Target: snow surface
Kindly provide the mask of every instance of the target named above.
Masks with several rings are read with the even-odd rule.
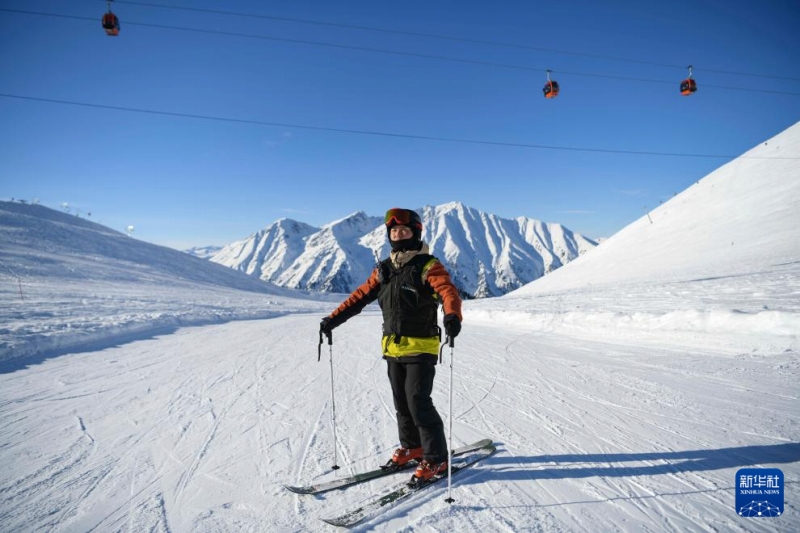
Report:
[[[638,221],[571,264],[505,297],[465,302],[465,323],[452,357],[454,446],[491,436],[500,452],[453,481],[454,504],[445,503],[446,488],[432,489],[355,529],[381,531],[800,531],[800,368],[797,335],[800,330],[800,241],[796,222],[800,180],[800,123],[701,181]],[[318,322],[342,297],[290,292],[225,268],[157,247],[48,209],[0,203],[0,355],[0,531],[333,531],[317,518],[336,515],[401,482],[404,474],[316,497],[290,494],[281,485],[327,480],[384,462],[396,444],[396,429],[385,365],[379,356],[380,315],[374,305],[335,331],[333,347],[317,362]],[[785,475],[785,513],[779,518],[740,518],[734,507],[735,472],[742,467],[779,467]],[[451,357],[446,349],[433,400],[446,417]],[[333,471],[331,352],[335,395],[338,472]]]

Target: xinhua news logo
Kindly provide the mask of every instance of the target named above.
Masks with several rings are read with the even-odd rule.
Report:
[[[784,477],[781,470],[774,468],[745,468],[738,471],[735,478],[736,494],[736,510],[739,516],[746,517],[778,517],[782,515],[784,510]]]

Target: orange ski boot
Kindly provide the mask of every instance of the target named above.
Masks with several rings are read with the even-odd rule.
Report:
[[[424,459],[417,467],[408,485],[412,488],[417,488],[426,484],[436,477],[442,477],[447,476],[448,468],[448,464],[447,460],[437,463],[430,462]]]
[[[384,465],[380,467],[385,470],[396,470],[402,468],[412,461],[418,461],[422,459],[423,455],[423,447],[415,448],[408,448],[400,447],[394,451],[392,458]]]

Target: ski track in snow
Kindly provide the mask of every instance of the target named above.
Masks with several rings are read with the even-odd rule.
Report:
[[[337,329],[333,347],[339,471],[333,473],[329,353],[317,362],[316,318],[300,316],[181,329],[177,333],[93,352],[67,355],[0,377],[0,421],[5,429],[0,444],[0,460],[11,467],[0,475],[0,525],[3,530],[293,531],[326,530],[317,518],[337,514],[405,481],[405,473],[314,497],[289,494],[281,485],[326,480],[377,466],[397,444],[393,404],[379,345],[380,317],[370,310]],[[499,453],[454,479],[452,506],[444,502],[447,486],[432,488],[354,530],[359,531],[561,531],[588,530],[671,531],[706,529],[741,531],[793,530],[800,526],[796,505],[797,485],[786,483],[787,513],[777,522],[742,521],[733,510],[733,476],[738,467],[758,465],[747,446],[765,446],[766,464],[799,439],[796,383],[800,374],[795,353],[730,355],[704,351],[643,348],[634,344],[591,342],[524,330],[471,323],[457,340],[454,355],[454,446],[491,436]],[[444,363],[438,368],[433,401],[447,423],[450,354],[446,348]],[[775,464],[791,479],[800,475],[800,456]]]

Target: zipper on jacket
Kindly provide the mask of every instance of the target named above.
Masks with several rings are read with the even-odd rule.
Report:
[[[399,334],[401,322],[401,295],[400,293],[402,285],[404,271],[402,267],[399,270],[397,275],[393,277],[392,293],[394,300],[394,322],[392,326],[394,335],[394,344],[400,344],[400,336]]]

